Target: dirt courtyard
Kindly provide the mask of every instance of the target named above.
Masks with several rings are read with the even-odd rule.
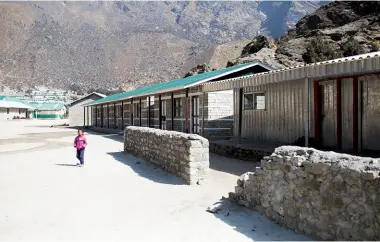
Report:
[[[178,178],[149,165],[144,161],[121,151],[123,147],[120,135],[86,134],[89,145],[86,150],[84,167],[72,166],[77,163],[73,142],[76,130],[62,127],[49,127],[53,124],[57,125],[65,121],[36,121],[18,120],[16,121],[0,121],[0,240],[112,240],[135,241],[221,241],[308,240],[310,239],[274,224],[258,213],[224,201],[222,210],[217,214],[207,213],[206,209],[234,189],[238,175],[254,169],[253,164],[214,155],[210,157],[211,175],[206,184],[199,186],[187,186]]]

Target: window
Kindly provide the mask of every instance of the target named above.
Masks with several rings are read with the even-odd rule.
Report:
[[[140,116],[140,107],[139,103],[135,103],[133,107],[133,115],[135,118],[139,118]]]
[[[118,115],[117,113],[118,117],[123,117],[124,113],[123,115],[122,105],[119,105],[118,108]]]
[[[266,109],[265,100],[265,93],[261,92],[262,93],[248,93],[244,94],[244,110],[264,110]]]
[[[244,110],[253,110],[253,93],[247,93],[249,94],[244,94]]]
[[[182,117],[184,112],[183,111],[183,99],[181,98],[178,98],[174,99],[174,105],[175,113],[175,117]]]
[[[255,93],[254,96],[254,109],[257,110],[264,110],[266,109],[265,100],[265,93]]]
[[[149,101],[149,97],[146,98],[147,107],[148,106],[153,106],[154,105],[154,101],[155,97],[154,96],[150,96],[150,104]]]

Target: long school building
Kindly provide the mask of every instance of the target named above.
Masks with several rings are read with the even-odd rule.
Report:
[[[87,121],[84,125],[95,129],[100,129],[121,130],[130,125],[156,128],[183,132],[200,134],[205,137],[222,136],[232,136],[233,132],[233,90],[225,90],[207,93],[203,92],[200,85],[203,83],[216,81],[273,70],[272,68],[260,62],[252,62],[188,77],[154,85],[106,97],[86,104],[84,108],[91,109],[92,116],[91,121]],[[86,109],[84,113],[88,113]]]
[[[361,55],[275,71],[210,83],[202,84],[202,92],[212,92],[224,90],[233,90],[234,101],[233,128],[233,135],[237,138],[245,138],[257,142],[265,141],[281,144],[290,144],[300,139],[304,138],[307,146],[309,140],[313,140],[316,146],[332,149],[347,151],[380,151],[379,141],[380,129],[380,51],[368,54]]]

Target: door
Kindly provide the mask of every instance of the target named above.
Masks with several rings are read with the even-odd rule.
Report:
[[[337,148],[337,141],[336,132],[337,128],[336,117],[336,94],[335,81],[328,81],[326,82],[321,82],[319,86],[320,102],[320,116],[321,138],[322,146],[326,148]]]
[[[197,134],[199,134],[200,121],[199,112],[199,96],[195,96],[191,98],[193,99],[192,100],[191,117],[192,133]]]
[[[361,149],[368,151],[379,151],[380,149],[379,145],[380,129],[380,81],[380,76],[377,76],[379,79],[373,78],[362,81],[360,86],[361,108]]]
[[[161,115],[160,113],[161,117],[161,129],[165,130],[167,129],[166,120],[167,111],[166,106],[167,108],[166,103],[167,105],[166,100],[161,100]]]

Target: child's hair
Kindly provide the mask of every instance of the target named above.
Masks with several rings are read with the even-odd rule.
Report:
[[[82,129],[78,129],[78,132],[82,132],[83,134],[83,130]]]

